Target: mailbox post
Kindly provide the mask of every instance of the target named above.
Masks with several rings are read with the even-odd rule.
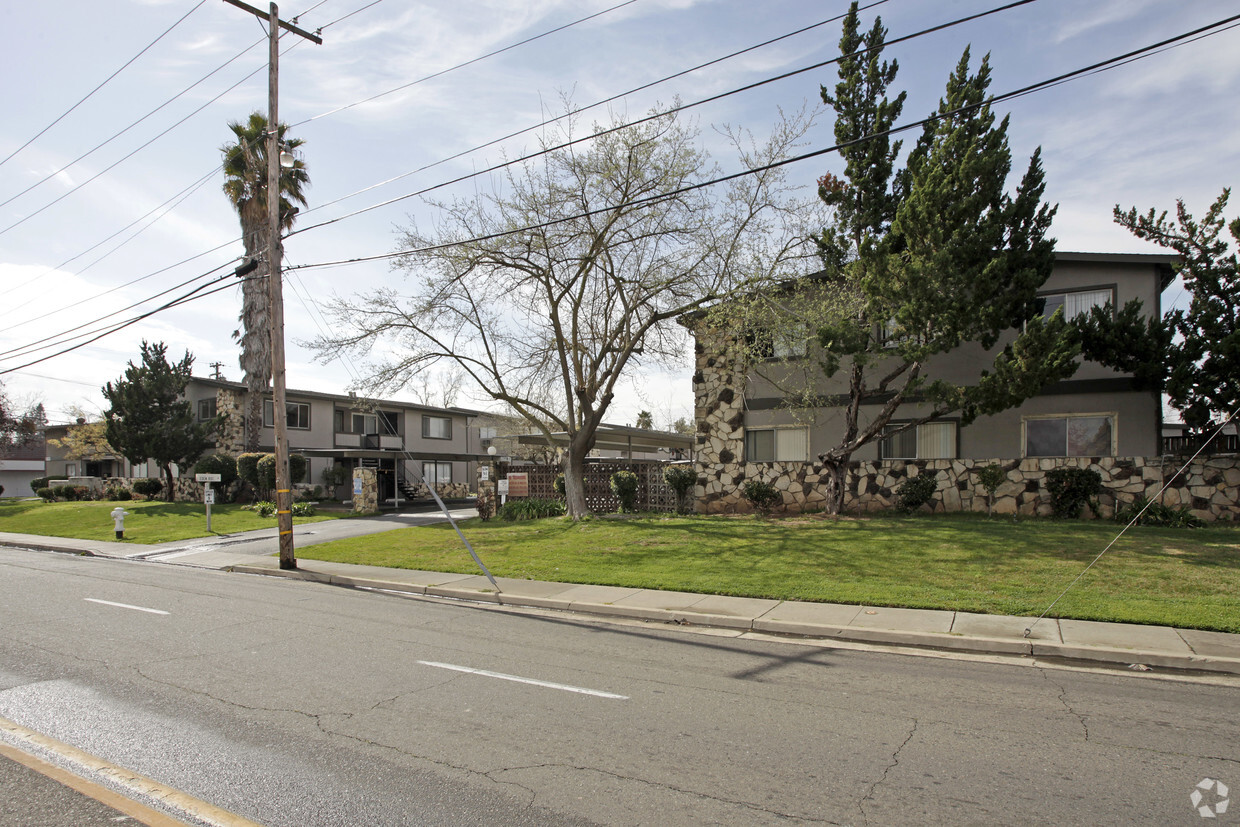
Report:
[[[195,477],[196,481],[204,484],[204,501],[206,512],[206,531],[211,532],[211,507],[214,503],[215,493],[210,484],[216,482],[221,482],[221,474],[198,473]]]

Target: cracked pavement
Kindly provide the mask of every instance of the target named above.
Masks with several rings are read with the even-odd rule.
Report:
[[[925,658],[760,635],[366,593],[298,581],[0,549],[0,570],[10,593],[0,607],[0,715],[268,825],[403,824],[910,824],[938,823],[1073,824],[1190,823],[1189,792],[1205,776],[1240,785],[1240,681],[1230,678],[1173,680],[1149,674],[1062,669],[975,658]],[[419,661],[451,664],[541,683],[533,685],[422,666]],[[86,602],[86,597],[169,612],[167,616]]]

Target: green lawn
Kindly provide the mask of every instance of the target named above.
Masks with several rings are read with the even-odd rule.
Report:
[[[200,503],[149,501],[109,502],[66,502],[46,503],[39,500],[2,500],[0,504],[0,531],[94,540],[116,540],[110,512],[119,505],[130,513],[125,519],[125,543],[152,544],[260,529],[276,526],[276,517],[263,518],[236,505],[212,505],[212,532],[206,531],[205,506]],[[336,518],[339,513],[294,519],[297,524]]]
[[[1121,527],[1111,522],[988,519],[980,515],[884,516],[835,519],[818,516],[763,521],[749,517],[652,517],[590,520],[577,524],[560,520],[515,523],[468,521],[462,527],[482,559],[496,576],[771,598],[1038,616],[1116,535]],[[1056,605],[1053,616],[1240,632],[1240,527],[1225,526],[1194,530],[1133,528]],[[298,549],[302,558],[470,574],[478,570],[450,526],[438,525],[394,531]]]

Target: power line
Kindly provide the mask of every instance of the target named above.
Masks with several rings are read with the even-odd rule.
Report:
[[[56,346],[77,337],[67,337],[70,334],[122,313],[140,306],[200,279],[205,278],[221,268],[234,263],[240,259],[236,259],[226,264],[215,267],[205,273],[194,276],[178,284],[105,315],[66,330],[0,353],[0,358],[20,358],[35,352]],[[91,335],[92,331],[81,335]]]
[[[385,180],[316,206],[304,211],[303,215],[328,207],[369,191],[441,165],[529,132],[544,128],[565,119],[616,101],[636,93],[773,44],[840,20],[846,15],[840,14],[680,71],[575,109],[570,112],[547,119],[533,126],[522,128],[503,136]],[[866,10],[888,2],[888,0],[876,0],[858,10]]]
[[[90,92],[16,150],[0,162],[0,166],[2,166],[61,121],[118,75],[155,45],[205,3],[206,0],[202,0],[172,25],[118,69],[110,75]]]
[[[260,72],[265,70],[266,66],[260,66],[214,97],[138,147],[86,180],[55,199],[6,227],[0,230],[0,236],[19,226],[93,182],[190,119],[248,80]],[[296,41],[283,54],[295,49],[303,41]]]
[[[0,203],[0,207],[5,206],[23,195],[30,192],[58,175],[64,172],[135,127],[233,63],[265,40],[264,38],[258,40],[189,86],[174,95],[149,112],[57,170]]]
[[[619,4],[501,48],[378,94],[328,111],[291,125],[291,127],[296,127],[378,99],[489,58],[606,14],[636,2],[636,0],[625,0]]]
[[[825,155],[867,141],[908,131],[942,119],[952,117],[1059,85],[1075,79],[1124,65],[1139,57],[1148,57],[1175,43],[1197,39],[1206,32],[1214,34],[1231,29],[1240,18],[1239,14],[1199,28],[1094,64],[990,98],[983,102],[937,114],[880,132],[750,169],[628,202],[627,207],[649,205],[694,191]],[[298,266],[298,269],[339,266],[394,258],[445,249],[549,227],[606,213],[610,208],[604,207],[549,221],[467,239],[388,253]],[[648,117],[634,122],[641,123],[679,111],[673,108],[657,116]]]
[[[863,49],[846,56],[843,55],[761,80],[689,103],[677,105],[661,112],[548,147],[416,191],[381,202],[329,220],[306,226],[290,232],[289,236],[322,227],[483,175],[616,132],[620,130],[713,102],[837,63],[844,58],[864,55],[874,49]],[[1015,0],[1012,2],[886,41],[885,47],[908,41],[1037,1],[1035,0]]]
[[[0,375],[13,373],[79,349],[156,314],[180,305],[209,296],[231,287],[231,283],[216,287],[208,292],[200,292],[208,287],[231,278],[231,274],[225,274],[214,281],[200,286],[178,298],[152,310],[115,325],[86,341],[76,344],[54,353],[12,368],[0,369]]]

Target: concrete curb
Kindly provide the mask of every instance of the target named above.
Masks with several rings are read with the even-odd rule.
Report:
[[[230,572],[282,577],[339,586],[372,589],[509,606],[567,611],[604,617],[615,617],[734,630],[974,654],[987,654],[1094,663],[1112,667],[1140,664],[1165,670],[1240,675],[1240,658],[1159,652],[1145,649],[1070,644],[1042,639],[1021,639],[924,631],[879,628],[766,617],[774,608],[753,615],[704,612],[650,605],[623,605],[620,601],[641,595],[645,590],[613,587],[610,601],[597,599],[602,587],[589,587],[596,592],[594,599],[574,599],[571,584],[555,584],[561,593],[544,596],[494,592],[481,576],[443,574],[440,584],[409,583],[305,570],[280,570],[269,566],[235,565],[225,568]],[[776,601],[754,601],[775,606],[802,605]],[[674,593],[653,593],[664,596],[663,602],[674,602]],[[850,610],[844,614],[857,614],[861,607],[840,607]],[[477,581],[487,584],[485,589],[477,587]]]

